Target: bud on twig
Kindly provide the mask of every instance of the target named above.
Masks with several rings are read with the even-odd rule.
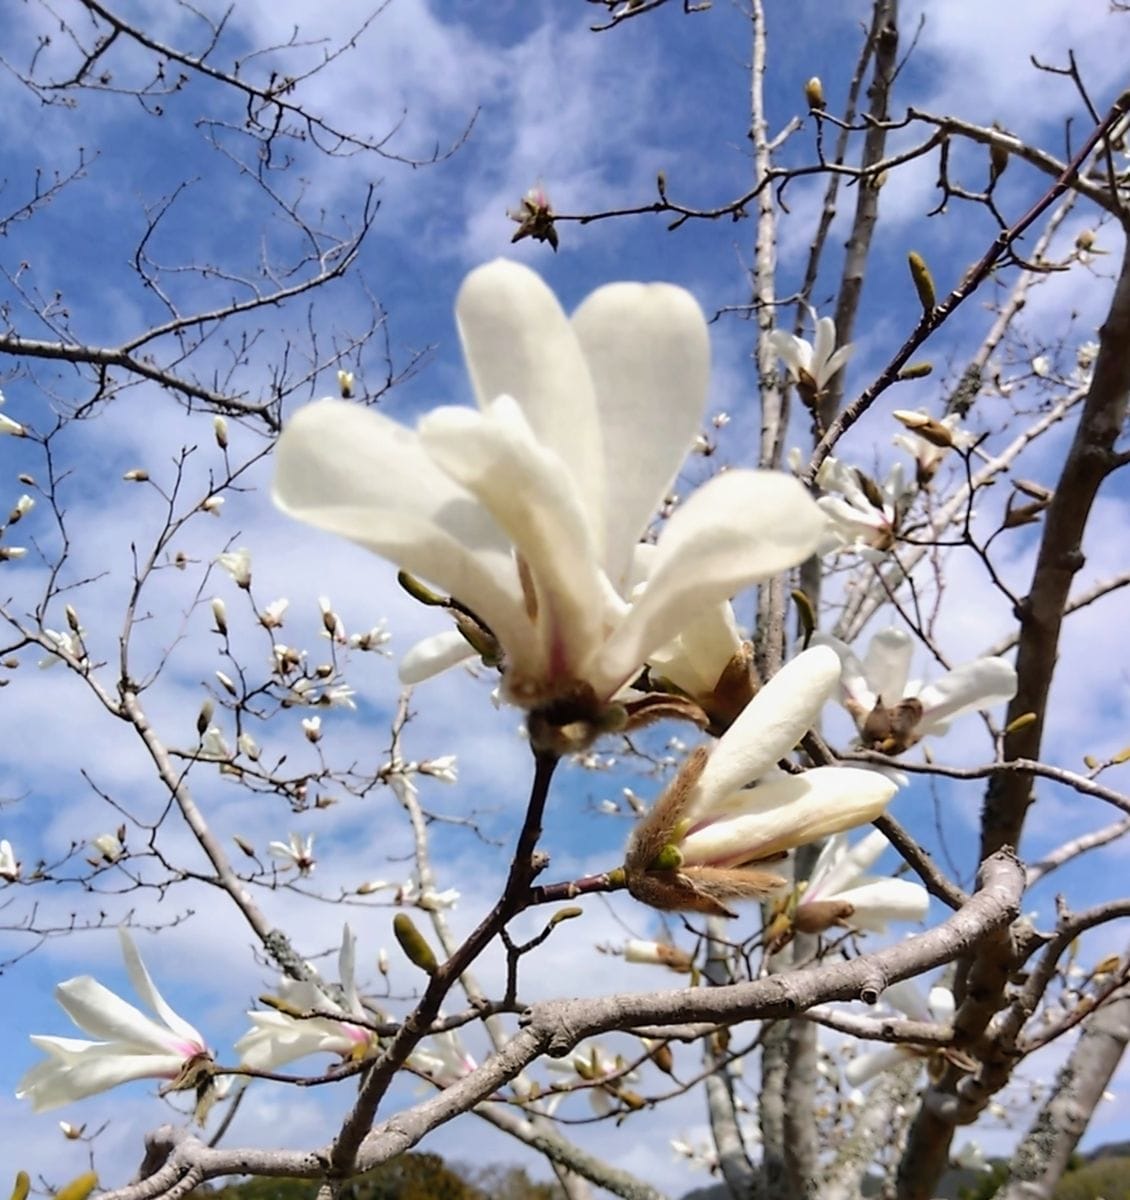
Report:
[[[935,286],[930,272],[922,256],[916,250],[908,253],[908,263],[913,282],[925,315],[930,316],[936,307],[936,295]]]
[[[196,722],[196,728],[199,736],[203,737],[211,723],[215,707],[213,701],[209,698],[204,701],[200,709]]]
[[[806,82],[804,90],[805,98],[810,110],[822,111],[827,107],[822,82],[818,76],[813,76]]]
[[[229,444],[227,423],[224,417],[217,415],[213,419],[213,426],[214,436],[217,444],[221,450],[226,450]]]
[[[438,971],[438,963],[435,954],[408,914],[399,912],[395,917],[393,923],[394,934],[399,945],[411,962],[431,977]]]

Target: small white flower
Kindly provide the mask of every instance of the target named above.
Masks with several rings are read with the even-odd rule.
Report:
[[[201,504],[201,510],[211,515],[218,517],[220,516],[225,501],[223,496],[211,495],[204,500]]]
[[[451,888],[437,892],[434,888],[427,888],[415,900],[416,906],[426,911],[437,911],[454,907],[462,894],[457,889]]]
[[[317,702],[319,706],[330,708],[347,708],[355,711],[357,706],[353,698],[356,694],[354,689],[346,683],[339,683],[323,689],[319,694]]]
[[[89,976],[76,977],[59,984],[54,995],[67,1014],[80,1029],[101,1040],[88,1041],[67,1037],[33,1035],[30,1040],[49,1055],[48,1060],[31,1068],[17,1085],[16,1096],[30,1098],[37,1113],[104,1091],[119,1084],[145,1078],[169,1079],[168,1089],[196,1086],[212,1057],[201,1034],[172,1010],[154,985],[127,931],[119,928],[122,952],[133,989],[156,1015],[155,1021]]]
[[[468,1074],[476,1068],[477,1064],[474,1058],[464,1051],[456,1035],[450,1030],[429,1038],[426,1045],[418,1046],[406,1060],[410,1067],[428,1076],[431,1081],[442,1086],[447,1086]]]
[[[11,843],[6,839],[2,839],[0,843],[0,879],[9,882],[14,882],[20,878],[20,864],[16,859]]]
[[[1017,686],[1016,669],[1006,660],[997,657],[976,659],[953,670],[931,685],[908,679],[914,643],[909,635],[895,627],[878,632],[871,640],[862,663],[845,643],[826,635],[817,634],[814,641],[830,646],[841,659],[841,702],[854,719],[865,747],[891,754],[899,754],[926,736],[944,735],[953,719],[970,711],[990,708],[1014,697]]]
[[[291,832],[288,842],[271,841],[268,846],[268,852],[274,857],[296,868],[301,876],[307,876],[315,869],[316,861],[313,853],[314,835],[307,835],[304,839],[301,835]]]
[[[28,494],[24,493],[17,500],[9,516],[9,524],[13,524],[17,522],[33,508],[36,502],[34,498]]]
[[[339,954],[339,978],[342,1001],[338,1001],[317,976],[299,981],[284,976],[279,983],[279,997],[286,1011],[275,1009],[248,1011],[253,1027],[236,1044],[235,1048],[243,1065],[254,1069],[271,1071],[310,1054],[328,1052],[347,1060],[362,1060],[376,1047],[377,1039],[373,1033],[356,1022],[366,1022],[368,1018],[355,985],[355,942],[350,929],[346,924]],[[338,1016],[312,1017],[294,1015],[325,1011]]]
[[[246,548],[221,553],[216,559],[217,564],[227,571],[237,585],[244,589],[250,588],[252,575],[251,556],[250,551]]]
[[[260,747],[252,736],[246,732],[242,732],[237,739],[238,751],[253,761],[258,761],[261,753]]]
[[[317,716],[304,718],[301,722],[307,740],[312,743],[316,743],[322,738],[321,725],[321,718]]]
[[[1048,378],[1051,372],[1051,364],[1047,355],[1038,355],[1033,358],[1030,365],[1033,374],[1040,378]]]
[[[391,636],[384,621],[364,633],[349,634],[348,643],[351,648],[366,651],[376,651],[384,653],[382,648],[391,640]]]
[[[285,598],[279,598],[266,605],[259,615],[260,624],[265,628],[272,629],[280,627],[283,623],[285,613],[289,606],[289,600]]]
[[[819,554],[852,550],[871,560],[878,559],[892,547],[904,512],[914,491],[907,486],[901,463],[895,463],[882,486],[869,480],[855,469],[830,456],[822,462],[815,481],[827,493],[816,501],[828,521],[828,529],[817,550]]]
[[[98,851],[102,859],[109,863],[114,863],[122,857],[124,850],[122,843],[114,833],[104,833],[92,838],[91,843],[92,847]]]
[[[301,651],[282,643],[274,643],[272,647],[272,654],[274,670],[280,675],[287,675],[298,668],[306,656],[305,651]],[[310,680],[299,680],[292,687],[297,688],[298,683],[304,683],[307,688],[314,686]]]
[[[213,760],[229,760],[233,755],[220,729],[215,726],[209,726],[201,737],[199,752],[199,757]]]
[[[457,759],[455,755],[449,754],[422,762],[419,767],[420,773],[427,775],[447,783],[455,783],[457,779]]]
[[[44,629],[44,635],[60,653],[69,657],[81,663],[85,662],[85,655],[81,638],[82,630],[75,632],[63,632],[50,629]],[[41,669],[49,669],[56,666],[59,662],[64,660],[54,654],[50,654],[39,660],[37,665]]]
[[[807,402],[812,403],[825,389],[827,385],[848,360],[855,349],[850,343],[835,349],[836,333],[834,320],[828,316],[816,320],[814,344],[783,330],[773,330],[768,337],[769,343],[785,364],[790,375],[801,391],[808,393]]]

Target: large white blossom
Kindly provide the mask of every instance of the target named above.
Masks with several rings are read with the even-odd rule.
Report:
[[[880,558],[892,547],[913,489],[908,487],[901,464],[895,463],[882,484],[878,484],[857,470],[829,455],[823,462],[816,476],[816,483],[825,493],[816,502],[830,523],[817,551],[822,554],[851,550],[873,560]]]
[[[211,1055],[201,1034],[172,1010],[153,983],[127,930],[119,929],[121,949],[133,990],[157,1016],[155,1021],[89,976],[79,976],[57,985],[55,996],[73,1023],[99,1041],[90,1041],[67,1037],[33,1035],[30,1040],[49,1055],[47,1060],[32,1067],[17,1085],[16,1096],[29,1098],[38,1113],[134,1080],[152,1078],[171,1080],[171,1086],[193,1086],[211,1062]]]
[[[1014,697],[1018,682],[1014,666],[1002,657],[982,657],[963,664],[930,684],[909,679],[914,640],[905,631],[891,628],[879,632],[872,638],[862,662],[845,643],[827,635],[817,635],[816,640],[834,649],[841,661],[841,700],[857,724],[864,746],[897,755],[926,736],[945,734],[952,719],[971,711],[987,709]]]
[[[873,820],[889,804],[897,785],[876,772],[846,767],[821,767],[795,774],[783,773],[777,766],[813,725],[839,682],[839,661],[833,652],[822,646],[807,650],[787,664],[754,697],[709,754],[700,748],[634,832],[625,858],[630,892],[655,907],[726,913],[725,900],[766,895],[785,882],[771,872],[749,868],[796,847]]]
[[[297,412],[280,438],[274,496],[281,509],[358,542],[451,596],[479,627],[474,641],[499,649],[505,698],[526,708],[546,710],[555,704],[583,720],[632,680],[652,652],[678,634],[703,608],[803,560],[814,550],[823,529],[821,514],[797,481],[776,473],[736,470],[716,476],[675,511],[660,533],[647,588],[631,605],[627,598],[635,550],[701,424],[706,399],[709,347],[704,317],[690,294],[668,285],[611,284],[593,293],[569,320],[541,278],[516,262],[497,261],[472,272],[460,291],[455,314],[478,406],[435,409],[413,431],[374,411],[328,398]],[[474,653],[456,633],[419,645],[402,664],[402,679],[415,682]]]
[[[355,983],[355,941],[350,928],[345,925],[339,955],[340,1000],[315,976],[302,980],[283,977],[278,985],[280,1008],[249,1011],[253,1027],[235,1045],[242,1064],[253,1069],[272,1071],[297,1059],[319,1052],[334,1053],[346,1060],[366,1057],[376,1045],[375,1034],[355,1022],[369,1019],[359,997]],[[336,1014],[332,1016],[306,1016],[314,1012]]]

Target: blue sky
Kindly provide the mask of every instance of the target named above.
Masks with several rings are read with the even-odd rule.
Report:
[[[604,35],[587,30],[598,10],[586,4],[434,4],[396,0],[333,67],[302,85],[302,100],[337,125],[380,138],[402,159],[457,149],[426,168],[364,154],[332,159],[295,144],[293,168],[264,178],[321,230],[354,230],[370,184],[381,206],[352,276],[311,298],[216,332],[197,354],[197,370],[227,373],[239,337],[252,338],[230,376],[251,398],[265,395],[283,343],[348,346],[380,302],[396,369],[422,356],[419,370],[381,401],[385,411],[407,422],[437,403],[470,402],[450,312],[461,279],[472,266],[501,254],[534,264],[569,307],[610,279],[664,279],[690,288],[709,315],[747,299],[754,222],[690,222],[674,233],[656,215],[561,228],[561,252],[527,241],[511,247],[506,211],[537,181],[566,214],[649,203],[662,169],[672,198],[708,208],[748,189],[748,23],[734,7],[686,17],[677,4]],[[59,295],[77,340],[112,345],[165,318],[160,299],[129,270],[148,212],[176,193],[147,250],[180,307],[206,310],[232,294],[229,279],[167,269],[213,261],[242,276],[298,260],[307,249],[236,160],[256,163],[239,132],[240,103],[192,81],[154,113],[122,95],[83,93],[76,109],[45,105],[5,77],[6,155],[0,215],[29,196],[36,168],[65,173],[85,154],[85,175],[30,220],[10,225],[2,245],[4,314],[22,337],[53,338],[20,297]],[[391,570],[356,549],[290,523],[268,505],[264,464],[227,496],[222,517],[196,516],[176,541],[193,565],[155,577],[136,640],[139,669],[170,659],[146,704],[169,745],[191,745],[204,687],[223,666],[201,597],[223,596],[249,667],[262,673],[270,647],[229,579],[206,566],[229,545],[252,548],[256,599],[290,598],[284,639],[318,652],[318,595],[329,594],[350,632],[387,618],[397,653],[441,625],[394,587]],[[907,3],[903,39],[926,16],[895,103],[1004,126],[1061,154],[1066,126],[1077,145],[1088,124],[1068,81],[1035,73],[1028,55],[1060,63],[1070,46],[1100,111],[1124,85],[1120,19],[1100,3],[1003,5]],[[190,445],[183,496],[203,499],[220,464],[207,415],[186,415],[167,392],[142,384],[64,431],[56,446],[73,546],[66,574],[93,658],[113,660],[131,573],[130,545],[151,543],[165,516],[159,495],[120,479],[138,465],[168,487],[178,449]],[[165,802],[136,743],[62,668],[40,672],[27,649],[1,696],[10,750],[0,771],[0,830],[28,866],[121,823],[79,771],[126,809],[133,847]],[[268,981],[244,931],[208,888],[188,882],[161,893],[129,890],[109,871],[89,885],[21,886],[0,893],[0,925],[17,926],[36,906],[36,920],[61,924],[94,911],[164,928],[141,945],[160,986],[228,1058],[246,1006]],[[996,233],[983,213],[956,204],[932,219],[936,159],[894,174],[881,193],[882,223],[859,317],[847,394],[866,384],[918,319],[904,256],[922,251],[942,289],[951,287]],[[518,713],[488,703],[489,683],[454,673],[420,688],[405,751],[415,759],[458,753],[460,783],[423,782],[425,801],[451,816],[473,813],[491,839],[512,836],[529,781]],[[311,887],[330,899],[366,879],[407,877],[409,840],[386,793],[294,816],[197,767],[190,782],[218,831],[264,844],[293,830],[316,834],[320,862]],[[54,939],[0,977],[6,1015],[0,1113],[34,1168],[58,1182],[82,1168],[82,1147],[61,1143],[53,1113],[35,1119],[10,1093],[35,1056],[26,1034],[70,1032],[49,996],[57,980],[90,971],[114,987],[123,981],[110,933]],[[1110,755],[1128,741],[1128,661],[1111,662],[1111,625],[1126,608],[1119,593],[1068,621],[1046,744],[1050,760],[1078,769],[1083,754]],[[1036,411],[1052,392],[1029,375],[1032,356],[1048,353],[1067,371],[1101,319],[1119,239],[1082,205],[1066,220],[1052,252],[1066,254],[1084,227],[1113,255],[1034,288],[1004,373],[1020,378],[1015,405]],[[868,6],[803,1],[769,13],[768,109],[775,130],[802,112],[803,81],[819,73],[833,106],[844,92]],[[637,905],[594,901],[551,941],[528,995],[548,994],[563,976],[581,993],[674,980],[592,950],[657,927]],[[545,829],[555,878],[615,864],[627,824],[593,809],[638,776],[570,770],[560,784]],[[925,350],[936,374],[890,393],[844,444],[862,466],[893,461],[891,408],[937,406],[987,329],[986,292],[970,301]],[[359,656],[350,672],[360,709],[326,714],[326,745],[338,760],[380,765],[397,684],[391,660]],[[732,414],[717,460],[742,462],[758,418],[749,326],[732,315],[713,324],[712,410]],[[953,662],[974,655],[1009,631],[1010,613],[967,556],[949,557],[940,637]],[[963,874],[972,870],[980,786],[942,782],[906,789],[892,811],[931,847],[944,840]],[[452,923],[466,930],[491,902],[507,851],[458,826],[437,826],[435,853],[441,883],[464,893]],[[675,1193],[702,1180],[666,1158],[666,1137],[703,1131],[703,1109],[691,1099],[646,1118],[651,1148],[632,1148],[607,1124],[576,1136]],[[232,1138],[274,1145],[285,1114],[288,1143],[316,1142],[344,1102],[262,1086],[247,1101]],[[70,366],[0,360],[8,416],[46,432],[55,414],[89,395]],[[310,11],[302,1],[236,0],[220,59],[285,40]],[[1116,815],[1047,786],[1032,814],[1025,849],[1032,857]],[[260,900],[311,956],[337,945],[342,910],[281,889]],[[1042,884],[1029,903],[1047,917],[1058,889],[1080,906],[1107,898],[1127,852],[1117,844]],[[779,237],[779,293],[797,287],[822,188],[802,181],[789,189]],[[116,1093],[105,1160],[136,1161],[139,1129],[165,1118],[149,1087]],[[1079,587],[1125,567],[1114,530],[1126,528],[1126,494],[1101,497]],[[517,1160],[519,1149],[468,1118],[428,1143],[451,1157]],[[347,909],[372,981],[377,947],[390,943],[390,909],[372,903]],[[34,556],[4,567],[2,597],[25,614],[43,587],[44,567]],[[187,44],[200,33],[186,14],[142,0],[127,9],[169,43]],[[965,718],[937,750],[946,762],[983,762],[992,748],[976,718]],[[997,191],[1002,211],[1017,217],[1047,186],[1043,176],[1015,163]],[[1016,530],[996,544],[1001,572],[1022,591],[1039,530]],[[1017,473],[1050,485],[1071,431],[1062,427],[1033,446]],[[314,760],[293,711],[255,735],[296,764]],[[33,446],[0,437],[0,476],[16,501],[19,471],[46,477]],[[41,10],[21,5],[8,33],[10,61],[22,65],[48,25]],[[341,40],[362,23],[364,6],[351,0],[318,12],[317,38]],[[371,392],[384,378],[383,337],[342,359]],[[1013,408],[994,398],[974,418],[994,452],[1007,443]],[[43,504],[8,539],[53,550],[57,542]],[[323,54],[321,42],[280,53],[271,63],[294,74]],[[830,308],[840,269],[835,249],[813,294],[818,309]],[[972,188],[985,178],[984,153],[955,151],[953,161]],[[330,368],[295,389],[289,407],[335,390]],[[161,848],[199,866],[185,832],[164,826]],[[232,422],[233,459],[262,449],[259,432]],[[785,147],[788,162],[811,161],[810,122]],[[40,62],[65,72],[67,39],[55,36]],[[1088,1139],[1125,1136],[1109,1105]],[[110,59],[114,83],[139,78],[136,57]],[[77,1123],[112,1109],[96,1100],[57,1114]],[[4,959],[29,947],[26,935],[0,931]],[[1046,1078],[1059,1051],[1026,1069]],[[60,602],[43,624],[64,628]],[[1108,935],[1092,956],[1122,947]],[[692,459],[688,483],[706,470]]]

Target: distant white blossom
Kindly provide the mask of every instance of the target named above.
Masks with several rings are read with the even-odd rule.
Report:
[[[240,548],[236,550],[222,553],[216,559],[217,564],[227,571],[237,585],[244,589],[249,588],[251,583],[251,554],[247,548]]]
[[[848,466],[832,456],[827,456],[816,474],[816,483],[826,494],[818,498],[817,504],[828,520],[828,530],[817,551],[822,554],[851,550],[866,558],[878,559],[891,549],[913,490],[907,486],[901,463],[894,464],[881,486],[858,470]]]
[[[271,841],[268,846],[268,852],[274,857],[297,869],[300,876],[307,876],[315,870],[316,862],[313,851],[314,835],[302,836],[292,831],[287,842]]]
[[[890,754],[899,754],[926,736],[944,735],[953,719],[967,712],[990,708],[1014,697],[1017,686],[1016,669],[1004,658],[990,657],[976,659],[953,670],[929,685],[909,678],[914,640],[902,630],[892,628],[878,632],[871,640],[862,663],[845,643],[826,635],[817,635],[814,641],[830,646],[841,659],[841,700],[858,727],[863,746]]]
[[[4,839],[0,841],[0,879],[9,882],[14,882],[20,878],[20,864],[16,859],[10,840]]]
[[[121,841],[114,833],[102,833],[91,839],[91,845],[99,854],[102,859],[109,863],[117,862],[122,856],[125,850]]]
[[[836,332],[834,320],[828,316],[816,320],[814,342],[810,343],[805,339],[782,330],[773,330],[768,336],[769,343],[782,360],[806,402],[811,405],[817,402],[831,380],[847,362],[854,350],[850,343],[836,349]]]
[[[952,1025],[955,1008],[954,996],[950,989],[939,985],[931,989],[928,999],[924,999],[914,980],[906,980],[888,987],[880,994],[879,1003],[915,1021],[936,1023],[945,1026]],[[845,1078],[850,1087],[857,1087],[885,1071],[893,1069],[915,1059],[927,1060],[930,1056],[910,1046],[898,1045],[879,1050],[863,1052],[852,1059],[845,1068]]]

